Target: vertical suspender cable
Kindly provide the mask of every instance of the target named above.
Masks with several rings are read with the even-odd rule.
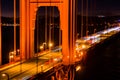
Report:
[[[49,44],[50,46],[51,42],[51,0],[50,1],[50,9],[49,22]],[[51,48],[49,45],[49,51],[50,49],[51,51]]]
[[[86,0],[86,36],[88,36],[88,0]]]
[[[36,19],[37,22],[36,23],[37,29],[36,27],[37,31],[37,51],[36,64],[36,74],[38,74],[38,55],[39,47],[38,49],[39,43],[38,45],[39,41],[38,43],[39,39],[38,40],[39,34],[38,35],[39,30],[38,26],[39,20],[38,10],[36,13],[37,16]],[[38,6],[38,0],[37,1],[37,11],[38,9],[39,11]]]
[[[62,43],[61,42],[61,26],[62,28],[61,23],[61,19],[58,21],[60,21],[59,24],[59,45],[60,47]],[[60,9],[62,9],[61,6],[61,0],[60,1],[59,6],[60,4]],[[60,13],[58,14],[60,15]],[[59,16],[59,17],[60,17],[61,16]],[[59,50],[59,52],[60,52],[60,51]]]
[[[2,20],[1,22],[2,16],[2,1],[0,0],[0,66],[2,63]]]
[[[83,0],[81,0],[81,39],[83,36]]]
[[[77,22],[78,10],[78,0],[76,0],[75,4],[76,14],[75,12],[76,17],[75,15],[75,22],[76,20],[75,25],[76,25],[75,29],[76,33],[75,31],[76,36],[76,39],[78,39],[79,33],[77,31],[77,25],[78,27]]]
[[[47,7],[45,7],[45,42],[46,44],[47,42]],[[47,49],[47,47],[45,43],[45,46],[44,45],[45,49]]]
[[[52,42],[54,42],[55,45],[54,38],[54,26],[55,28],[54,24],[55,26],[54,21],[54,5],[52,8],[52,26],[53,24],[52,29],[52,39],[53,37]]]
[[[96,0],[94,0],[93,4],[94,2],[94,8],[93,11],[94,9],[93,13],[95,16],[96,12]],[[96,18],[92,19],[95,21],[96,21]],[[97,30],[97,29],[96,28],[96,30]]]
[[[73,56],[75,54],[74,51],[75,47],[74,49],[75,45],[75,41],[74,43],[76,37],[75,36],[75,26],[76,28],[75,23],[75,17],[76,19],[75,12],[76,14],[75,10],[76,12],[75,7],[75,1],[77,0],[72,0],[72,20],[73,18],[72,23],[72,27],[73,31],[72,29],[73,33],[72,34],[73,36],[72,39],[73,37],[72,41],[73,39],[72,43],[73,41],[72,46],[73,51],[72,49]],[[75,60],[73,58],[72,56],[72,60]],[[73,75],[72,74],[72,76],[73,76]]]
[[[92,17],[93,13],[93,1],[91,0],[90,3],[90,14]],[[90,23],[93,24],[93,20],[92,22],[93,18],[90,18]]]
[[[15,57],[16,55],[16,0],[14,0],[14,47]]]

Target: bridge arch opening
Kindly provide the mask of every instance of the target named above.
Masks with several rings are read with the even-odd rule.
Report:
[[[35,53],[37,53],[41,51],[43,51],[43,49],[40,49],[40,46],[43,46],[45,51],[47,49],[49,48],[49,42],[51,42],[55,45],[52,46],[56,47],[54,46],[59,46],[61,41],[61,35],[60,37],[61,32],[60,27],[60,14],[58,8],[59,7],[53,6],[40,6],[42,7],[38,7],[36,14],[35,26],[34,35],[34,47]],[[43,44],[46,43],[45,45]]]

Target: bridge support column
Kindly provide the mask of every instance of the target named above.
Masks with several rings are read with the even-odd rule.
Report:
[[[35,23],[36,17],[37,5],[36,4],[32,4],[31,5],[30,0],[20,0],[20,54],[21,54],[23,59],[28,59],[33,57],[34,55],[34,37]]]
[[[61,7],[60,8],[60,23],[61,21],[60,26],[62,30],[62,47],[63,59],[63,63],[66,65],[73,64],[74,62],[74,53],[75,39],[75,26],[76,28],[75,24],[76,26],[75,21],[75,0],[64,0],[63,6]]]
[[[1,18],[2,20],[1,16],[2,18],[2,12],[1,7],[2,9],[1,2],[3,1],[0,0],[0,65],[2,65],[2,23]]]

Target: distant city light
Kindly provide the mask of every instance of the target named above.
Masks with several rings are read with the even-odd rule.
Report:
[[[98,15],[99,19],[100,18],[106,17],[103,15]]]

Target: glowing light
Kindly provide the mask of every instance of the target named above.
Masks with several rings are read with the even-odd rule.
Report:
[[[7,75],[4,73],[3,72],[2,77],[5,77]]]
[[[49,47],[52,47],[54,45],[51,43],[49,43]]]
[[[18,50],[17,48],[17,52],[20,52],[19,48]]]
[[[43,49],[43,46],[40,46],[40,49]]]
[[[76,66],[76,71],[77,71],[81,70],[81,66]]]
[[[81,52],[81,55],[83,55],[83,52]]]
[[[86,46],[84,45],[82,45],[82,48],[86,48]]]
[[[12,55],[10,55],[10,58],[14,58],[14,56]]]
[[[54,61],[57,61],[57,58],[54,58]]]

